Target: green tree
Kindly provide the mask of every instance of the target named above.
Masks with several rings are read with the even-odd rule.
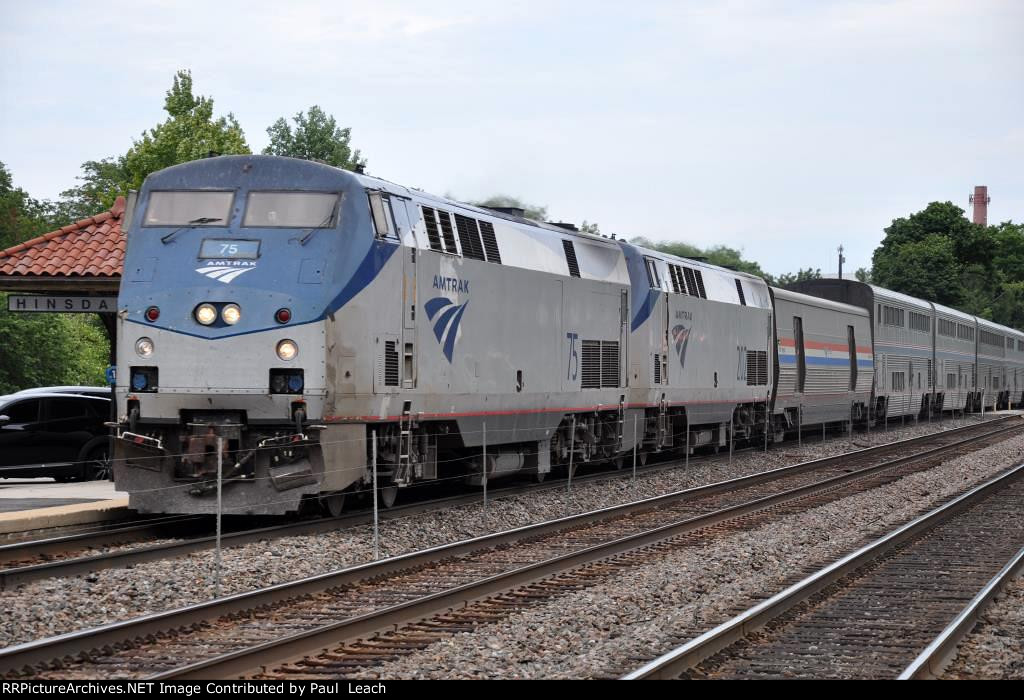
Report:
[[[872,275],[881,285],[909,295],[951,306],[959,306],[964,300],[964,288],[960,283],[961,265],[957,259],[953,240],[936,232],[921,239],[899,245],[884,255],[876,255]]]
[[[51,225],[46,205],[32,198],[23,189],[14,186],[13,177],[4,164],[0,161],[0,251],[55,228]]]
[[[962,209],[950,202],[932,202],[922,211],[896,219],[885,230],[885,237],[873,255],[872,278],[875,283],[893,290],[929,299],[951,306],[964,305],[964,310],[985,308],[990,299],[998,243],[991,227],[982,227],[967,220]]]
[[[60,200],[53,205],[53,216],[65,223],[87,217],[109,208],[118,196],[126,194],[129,189],[138,189],[149,174],[161,169],[207,156],[211,153],[225,154],[247,154],[251,152],[239,124],[232,113],[215,119],[213,98],[194,95],[191,73],[182,69],[176,73],[171,89],[167,91],[164,108],[169,116],[165,121],[141,135],[124,155],[85,162],[82,167],[81,185],[62,192]]]
[[[773,286],[784,287],[794,283],[816,279],[820,279],[822,276],[820,269],[810,268],[804,269],[800,269],[795,273],[786,273],[773,278],[769,276],[768,280]]]
[[[340,128],[333,116],[326,114],[319,106],[313,105],[305,114],[300,111],[293,118],[295,125],[294,130],[282,116],[267,129],[271,141],[262,153],[319,161],[338,167],[351,170],[366,166],[366,161],[358,150],[353,151],[350,145],[351,128]]]
[[[855,277],[858,281],[869,284],[872,283],[872,272],[870,268],[861,267],[857,269],[855,273]]]
[[[471,202],[474,206],[485,207],[518,208],[524,210],[526,218],[532,219],[538,221],[547,221],[547,208],[544,206],[540,206],[528,204],[517,198],[508,195],[498,194],[481,201]]]
[[[204,157],[211,153],[224,155],[251,153],[241,128],[233,114],[217,118],[213,117],[214,105],[212,98],[194,95],[191,73],[183,70],[177,72],[171,88],[166,94],[164,110],[169,114],[168,119],[142,135],[122,158],[129,188],[139,188],[150,173],[175,165]]]
[[[76,179],[83,181],[81,185],[61,192],[59,199],[51,204],[50,218],[56,223],[56,228],[87,218],[111,207],[118,196],[126,192],[129,187],[130,177],[124,166],[123,158],[106,158],[99,161],[88,161],[82,164],[83,174]]]
[[[742,251],[723,245],[719,245],[706,249],[702,249],[692,244],[679,241],[668,241],[654,242],[642,237],[635,237],[630,239],[630,243],[679,257],[705,261],[709,263],[762,277],[770,280],[771,276],[764,272],[756,262],[747,260],[742,257]]]
[[[0,292],[0,338],[4,339],[4,348],[0,355],[0,395],[31,387],[69,384],[104,385],[104,369],[108,364],[109,344],[106,334],[98,320],[92,314],[14,313],[7,311],[7,295]]]

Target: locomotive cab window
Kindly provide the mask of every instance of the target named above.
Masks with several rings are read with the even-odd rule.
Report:
[[[661,283],[655,260],[651,258],[645,258],[647,271],[650,287],[657,289],[661,289]]]
[[[246,210],[242,226],[247,227],[274,228],[333,228],[337,221],[337,206],[341,196],[336,193],[306,192],[275,192],[266,192],[249,192],[247,199]]]
[[[229,219],[234,195],[234,191],[154,191],[150,193],[146,213],[143,219],[143,226],[150,227],[181,226],[225,226]]]

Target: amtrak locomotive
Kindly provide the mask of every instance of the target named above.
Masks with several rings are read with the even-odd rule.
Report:
[[[222,470],[225,513],[284,514],[312,501],[338,513],[346,494],[370,489],[373,462],[383,502],[390,505],[401,487],[453,477],[479,481],[517,473],[539,480],[569,465],[620,460],[636,446],[641,452],[721,447],[735,440],[777,439],[802,424],[876,421],[886,416],[1020,403],[1024,389],[1024,334],[943,308],[855,282],[810,284],[799,292],[770,288],[762,279],[501,211],[470,206],[315,162],[268,156],[224,156],[185,163],[150,175],[126,217],[127,247],[119,310],[115,481],[139,512],[213,512],[218,464]]]

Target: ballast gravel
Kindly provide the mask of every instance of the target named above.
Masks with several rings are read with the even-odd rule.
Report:
[[[574,484],[571,494],[561,488],[491,499],[486,510],[479,503],[422,512],[382,523],[380,530],[381,556],[391,556],[571,514],[601,508],[827,456],[1000,417],[989,415],[895,427],[822,442],[820,436],[805,434],[802,447],[789,442],[763,453],[759,450],[737,452],[731,461],[725,452],[712,460],[692,461],[688,469],[681,468],[643,473],[634,481],[620,476]],[[31,582],[3,593],[4,614],[0,620],[0,645],[7,646],[207,600],[214,596],[214,551],[203,551],[180,557],[70,577]],[[247,591],[369,561],[373,556],[373,538],[370,526],[359,526],[331,533],[272,539],[223,550],[220,575],[222,595]],[[718,588],[719,580],[695,574],[700,586]],[[735,560],[749,564],[750,557],[738,554]],[[665,590],[676,590],[681,585],[678,578]],[[816,542],[816,536],[806,533],[809,542]]]
[[[977,626],[962,642],[957,655],[953,660],[942,677],[948,679],[997,679],[1024,680],[1024,577],[1017,575],[980,616]]]
[[[564,678],[568,679],[617,677],[670,650],[784,588],[798,578],[842,556],[889,529],[925,512],[1001,470],[1024,462],[1024,437],[1017,437],[924,472],[912,474],[894,483],[801,513],[790,515],[758,528],[671,552],[654,563],[629,569],[592,588],[565,595],[472,632],[456,635],[401,659],[353,674],[354,678]],[[988,647],[999,651],[1001,668],[1009,667],[1021,674],[1020,632],[1024,622],[1020,605],[1024,595],[1018,590],[1017,609],[1007,617],[1016,623],[1016,637],[1006,634]]]

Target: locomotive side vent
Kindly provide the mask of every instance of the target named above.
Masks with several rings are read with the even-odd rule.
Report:
[[[702,277],[702,272],[699,270],[694,270],[694,274],[699,292],[699,297],[706,299],[707,297]]]
[[[740,304],[746,306],[745,296],[742,287],[740,279],[736,278],[735,283],[739,298]]]
[[[501,264],[501,259],[493,225],[489,222],[483,221],[479,221],[479,226],[487,261],[492,263]]]
[[[686,279],[686,287],[689,291],[691,297],[696,297],[700,299],[708,299],[708,294],[703,287],[703,278],[700,274],[700,270],[695,270],[691,267],[683,267],[683,274]]]
[[[437,251],[443,250],[434,210],[432,208],[422,207],[423,216],[429,241],[430,249]]]
[[[602,376],[601,373],[601,341],[593,340],[582,340],[581,357],[580,363],[581,371],[581,388],[585,389],[590,388],[600,388]]]
[[[385,341],[384,371],[384,386],[399,386],[399,356],[395,341]]]
[[[620,365],[619,364],[619,343],[616,341],[603,341],[601,345],[601,384],[602,388],[619,386]]]
[[[654,370],[654,384],[661,384],[661,365],[659,356],[656,353],[653,357],[654,362],[653,366]]]
[[[767,385],[767,351],[750,351],[748,350],[746,354],[747,370],[747,377],[746,382],[748,386],[754,386]]]
[[[449,212],[438,210],[437,213],[439,218],[446,252],[457,255],[458,253],[450,216]]]
[[[674,293],[679,294],[686,294],[685,283],[681,269],[676,265],[668,264]]]
[[[459,235],[459,239],[464,257],[483,261],[485,260],[483,247],[481,243],[480,236],[476,220],[464,216],[459,214],[455,214],[456,226]]]
[[[601,388],[618,387],[620,383],[620,364],[619,341],[583,340],[580,354],[581,388]]]
[[[573,277],[581,277],[580,272],[573,242],[571,240],[563,239],[562,243],[570,274]]]

